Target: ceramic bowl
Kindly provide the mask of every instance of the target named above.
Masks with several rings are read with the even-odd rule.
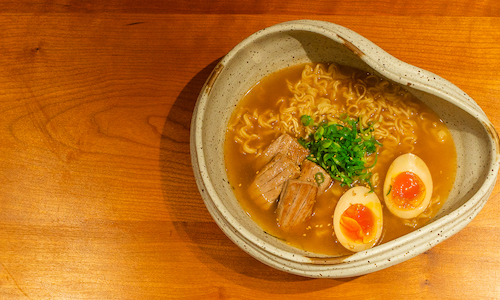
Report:
[[[481,108],[464,92],[448,81],[434,74],[398,60],[362,36],[342,26],[322,21],[298,20],[279,24],[259,31],[242,41],[219,62],[206,82],[199,96],[192,119],[191,130],[191,158],[197,185],[208,210],[224,233],[242,249],[260,261],[275,268],[291,273],[308,277],[326,277],[339,278],[356,276],[376,271],[407,260],[427,250],[458,232],[474,218],[485,204],[495,184],[499,166],[499,141],[496,131]],[[454,185],[447,201],[440,211],[426,226],[406,235],[368,250],[344,257],[332,257],[300,250],[290,246],[267,234],[243,211],[233,193],[226,175],[223,152],[226,128],[230,116],[237,103],[252,85],[267,75],[285,67],[307,62],[333,62],[372,72],[400,84],[433,109],[443,120],[451,131],[456,147],[458,168]]]

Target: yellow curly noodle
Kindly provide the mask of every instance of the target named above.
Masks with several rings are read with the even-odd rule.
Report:
[[[234,136],[235,142],[241,145],[241,149],[243,153],[260,155],[262,151],[266,146],[264,142],[262,142],[262,136],[273,135],[277,135],[274,124],[278,123],[279,117],[273,110],[269,109],[260,114],[257,108],[251,111],[247,108],[241,107],[232,119],[234,119],[228,126],[228,130],[237,132]]]
[[[300,118],[303,114],[311,116],[315,124],[325,121],[340,123],[339,117],[346,113],[352,118],[359,118],[361,126],[366,127],[373,123],[375,138],[384,145],[378,149],[378,165],[385,165],[383,170],[376,166],[371,170],[372,174],[371,182],[378,195],[382,194],[383,180],[389,164],[401,153],[413,152],[418,139],[416,131],[419,127],[425,138],[431,138],[444,142],[448,133],[426,112],[421,112],[421,106],[414,97],[400,86],[378,76],[339,66],[333,63],[329,64],[305,64],[299,80],[294,82],[286,81],[290,96],[267,100],[274,101],[270,108],[264,110],[257,108],[240,107],[228,127],[229,130],[235,130],[234,141],[241,145],[242,154],[260,155],[267,145],[270,137],[274,139],[281,134],[287,133],[295,137],[306,137],[315,130],[310,126],[306,127],[302,125]],[[427,211],[419,217],[424,219],[434,215],[433,207],[439,208],[439,197],[435,198]],[[367,164],[374,164],[375,154],[367,157]],[[419,220],[408,220],[406,225],[415,227]]]
[[[296,137],[305,137],[313,132],[313,128],[303,126],[300,121],[301,115],[310,115],[316,124],[325,120],[329,122],[339,122],[339,116],[345,113],[354,118],[359,117],[362,126],[367,127],[370,122],[374,124],[376,138],[384,144],[383,151],[390,152],[397,146],[407,146],[406,152],[411,152],[417,139],[413,129],[420,122],[425,122],[426,118],[417,118],[419,106],[412,98],[409,93],[401,89],[399,85],[393,84],[374,75],[369,75],[365,78],[359,79],[356,72],[342,73],[337,64],[308,64],[303,68],[301,79],[296,83],[287,82],[289,91],[294,95],[288,99],[277,99],[278,111],[268,110],[261,112],[257,109],[252,110],[241,108],[228,128],[236,130],[235,141],[242,145],[242,151],[248,154],[260,154],[264,146],[259,141],[259,135],[270,135],[278,133],[287,133]],[[426,129],[433,135],[432,128]]]

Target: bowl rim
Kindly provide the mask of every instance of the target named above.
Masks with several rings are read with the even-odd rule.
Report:
[[[383,50],[372,42],[348,28],[330,22],[311,20],[296,20],[277,24],[260,30],[246,38],[237,45],[221,59],[203,87],[197,101],[192,118],[191,131],[191,158],[198,187],[207,208],[218,225],[227,236],[241,248],[255,258],[273,267],[292,273],[309,277],[348,277],[364,274],[390,266],[408,259],[425,251],[453,235],[467,225],[479,212],[486,202],[495,184],[500,165],[499,142],[498,134],[485,114],[473,99],[450,82],[432,73],[401,61]],[[369,66],[383,76],[398,83],[410,85],[415,88],[437,96],[457,106],[478,120],[487,132],[492,148],[492,159],[488,162],[489,174],[477,192],[468,200],[453,211],[430,223],[408,234],[370,249],[353,254],[343,259],[342,263],[328,263],[328,257],[320,258],[292,253],[276,247],[257,237],[244,227],[240,226],[233,215],[225,208],[208,176],[202,143],[203,137],[203,117],[209,96],[210,89],[220,72],[224,72],[224,66],[232,61],[237,53],[254,41],[267,35],[298,30],[319,34],[345,45]],[[429,235],[429,242],[422,243],[418,249],[409,247],[408,242]],[[403,247],[406,254],[391,258],[387,258],[391,251]],[[411,69],[413,76],[406,79],[398,75],[397,70],[403,71],[403,67],[406,74]],[[433,77],[440,88],[429,85],[424,78]],[[368,50],[377,52],[377,60],[365,54]],[[447,228],[454,224],[445,234],[438,228]],[[298,265],[306,267],[298,269]],[[291,269],[290,264],[296,266]],[[344,272],[347,268],[349,272]]]

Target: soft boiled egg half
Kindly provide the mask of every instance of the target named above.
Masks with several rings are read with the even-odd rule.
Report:
[[[400,218],[405,219],[411,219],[416,217],[426,210],[429,205],[431,199],[433,188],[433,184],[430,172],[427,166],[423,160],[414,154],[408,153],[400,156],[395,159],[390,166],[385,179],[384,186],[384,198],[385,204],[391,213]]]
[[[374,192],[367,188],[362,186],[358,186],[350,189],[342,195],[337,204],[334,212],[333,219],[334,229],[335,235],[340,243],[347,249],[354,252],[362,251],[373,247],[381,237],[383,224],[383,218],[382,207],[378,197]]]

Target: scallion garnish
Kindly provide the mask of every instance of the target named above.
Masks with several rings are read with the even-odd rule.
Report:
[[[376,155],[377,147],[383,145],[376,140],[373,134],[374,129],[372,123],[366,128],[360,128],[359,119],[352,119],[345,115],[340,117],[341,123],[329,123],[325,121],[315,126],[311,116],[304,115],[300,117],[302,122],[305,126],[312,126],[316,127],[316,131],[309,135],[308,139],[299,138],[299,143],[311,151],[307,159],[319,165],[327,171],[332,178],[340,182],[342,186],[351,186],[354,182],[358,181],[363,184],[365,183],[373,190],[371,179],[372,173],[366,171],[375,165],[366,166],[368,156],[372,154]],[[375,155],[375,163],[377,158]]]
[[[322,172],[317,172],[314,177],[315,177],[315,180],[318,186],[319,186],[325,181],[325,177]]]
[[[390,185],[389,188],[389,190],[386,195],[387,196],[391,193],[392,187],[392,185]]]
[[[307,115],[302,115],[301,117],[301,121],[304,126],[308,126],[313,124],[314,122],[311,116]]]

